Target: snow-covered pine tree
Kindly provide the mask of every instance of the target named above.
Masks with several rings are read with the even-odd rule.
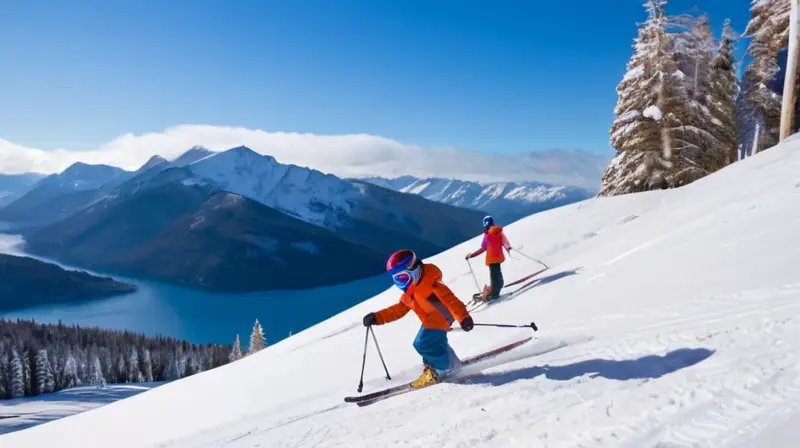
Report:
[[[24,376],[22,362],[19,353],[16,348],[12,348],[12,351],[10,363],[10,382],[9,389],[11,398],[17,398],[25,396],[24,380]]]
[[[116,378],[118,382],[130,382],[128,376],[128,372],[127,367],[125,363],[124,354],[120,353],[117,360]]]
[[[782,86],[777,85],[775,76],[779,71],[777,60],[778,54],[788,43],[790,0],[752,0],[750,12],[751,18],[743,35],[751,39],[746,53],[753,59],[742,75],[742,90],[737,102],[737,114],[739,118],[739,140],[742,144],[741,157],[751,155],[777,145],[779,133]]]
[[[256,320],[250,337],[250,340],[248,350],[248,355],[256,352],[262,350],[266,346],[266,342],[264,334],[261,326],[257,318]]]
[[[24,385],[25,389],[25,394],[29,396],[35,394],[33,386],[33,376],[31,360],[29,352],[27,350],[23,350],[21,354],[21,360],[23,368]]]
[[[736,72],[735,54],[735,48],[738,37],[728,18],[724,23],[723,29],[717,52],[712,62],[708,85],[709,89],[708,100],[708,107],[713,119],[710,124],[709,130],[715,135],[720,145],[716,155],[721,166],[736,162],[738,158],[738,138],[736,100],[739,90],[739,83]]]
[[[90,376],[90,383],[94,386],[100,388],[106,388],[106,381],[104,377],[100,360],[97,356],[93,356],[91,371]]]
[[[182,377],[180,364],[181,362],[178,358],[179,355],[175,353],[172,353],[169,358],[165,366],[164,373],[164,379],[167,381],[172,381],[180,379]]]
[[[672,36],[673,46],[673,53],[678,61],[678,69],[686,76],[685,83],[687,96],[696,101],[701,101],[706,93],[706,86],[704,82],[707,78],[716,45],[707,14],[703,14],[697,17],[684,15],[669,19],[670,23],[685,30]]]
[[[611,145],[617,150],[617,154],[606,169],[598,195],[608,196],[668,187],[667,171],[672,165],[671,161],[673,149],[672,135],[671,131],[681,125],[681,120],[685,120],[685,111],[681,110],[686,101],[685,93],[681,92],[682,74],[677,68],[677,63],[671,56],[673,42],[667,32],[669,21],[664,12],[665,0],[648,0],[645,4],[648,14],[646,22],[640,26],[634,46],[635,51],[628,64],[628,69],[617,89],[618,101],[615,111],[615,119],[611,127]]]
[[[8,386],[10,374],[10,367],[9,355],[7,351],[7,347],[0,340],[0,399],[9,398],[9,393]]]
[[[143,367],[143,378],[145,382],[152,382],[154,381],[152,360],[150,350],[146,348],[143,351],[142,363]]]
[[[36,376],[37,392],[40,394],[53,392],[55,389],[55,384],[53,370],[48,357],[48,353],[46,349],[40,349],[37,353],[35,361],[36,367]]]
[[[776,45],[780,48],[786,48],[788,43],[791,0],[751,0],[751,6],[750,10],[751,18],[743,35],[749,36],[754,38],[765,31],[768,34],[777,42]],[[774,26],[774,30],[766,30]],[[773,25],[766,23],[771,21]]]
[[[128,365],[128,374],[127,376],[128,382],[141,382],[140,379],[142,376],[139,367],[139,360],[138,351],[136,347],[132,346],[129,360]]]
[[[69,353],[66,359],[63,371],[63,381],[62,388],[67,388],[74,387],[80,384],[80,380],[78,376],[78,370],[77,363],[73,354]]]
[[[727,158],[722,159],[718,156],[723,145],[713,133],[709,132],[716,121],[709,108],[710,74],[716,45],[707,15],[703,14],[698,17],[686,15],[669,20],[686,30],[673,35],[673,53],[678,61],[678,70],[684,75],[679,78],[681,82],[681,102],[674,104],[677,118],[676,127],[669,129],[676,155],[673,159],[673,168],[667,175],[668,185],[672,187],[683,185],[726,166]]]
[[[229,361],[232,362],[242,358],[241,346],[239,334],[237,334],[229,356]]]

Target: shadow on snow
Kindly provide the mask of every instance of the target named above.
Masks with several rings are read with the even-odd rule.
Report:
[[[607,379],[623,381],[641,379],[655,379],[702,362],[712,356],[715,351],[704,348],[682,348],[670,352],[662,356],[656,355],[650,355],[630,360],[593,359],[559,366],[548,365],[531,367],[501,372],[484,374],[464,382],[466,384],[483,384],[495,386],[500,386],[520,380],[532,379],[541,376],[551,380],[566,381],[585,376],[592,378],[602,377]]]
[[[527,292],[536,287],[548,284],[567,277],[578,275],[582,268],[574,268],[538,278],[534,278],[519,286],[513,286],[509,288],[513,291],[509,293],[505,290],[501,290],[501,296],[489,303],[493,305],[516,299],[520,294]],[[510,295],[503,297],[502,295],[507,293]]]

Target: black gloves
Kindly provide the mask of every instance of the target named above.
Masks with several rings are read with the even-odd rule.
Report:
[[[365,315],[363,319],[363,325],[366,327],[377,324],[376,323],[376,317],[375,313],[370,313],[366,315]]]
[[[472,330],[474,326],[473,320],[471,316],[467,316],[461,323],[461,327],[464,331],[468,332]]]

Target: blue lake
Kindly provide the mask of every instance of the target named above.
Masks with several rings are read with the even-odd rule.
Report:
[[[187,340],[193,343],[232,343],[238,332],[243,345],[247,344],[255,319],[259,319],[267,338],[267,343],[274,343],[328,318],[391,287],[391,279],[382,275],[345,284],[308,290],[276,291],[229,295],[212,294],[159,283],[120,278],[120,280],[137,284],[139,292],[125,296],[64,305],[51,305],[14,311],[0,314],[0,318],[13,319],[34,319],[39,322],[73,324],[126,330],[149,335],[163,335]],[[0,234],[0,252],[21,255],[14,245],[19,242],[19,238]]]

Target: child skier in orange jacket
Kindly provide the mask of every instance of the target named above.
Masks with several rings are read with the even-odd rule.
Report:
[[[375,313],[368,313],[363,320],[364,326],[381,325],[400,319],[413,309],[422,324],[414,342],[415,349],[422,357],[425,368],[421,376],[412,383],[412,387],[423,387],[437,382],[452,371],[460,366],[461,362],[449,344],[447,334],[454,322],[458,321],[464,331],[472,331],[474,323],[465,306],[442,281],[442,272],[436,265],[421,262],[413,251],[406,249],[395,252],[389,259],[386,266],[396,285],[403,293],[398,303]]]
[[[505,261],[505,256],[503,252],[503,248],[510,252],[512,248],[507,238],[503,232],[502,227],[494,225],[494,221],[491,216],[487,216],[483,219],[484,233],[484,237],[480,249],[474,252],[468,253],[465,258],[468,260],[481,254],[486,252],[485,264],[490,268],[490,279],[491,283],[489,289],[488,294],[483,294],[484,300],[491,300],[496,299],[499,295],[501,290],[504,285],[504,281],[501,268],[501,264]]]

